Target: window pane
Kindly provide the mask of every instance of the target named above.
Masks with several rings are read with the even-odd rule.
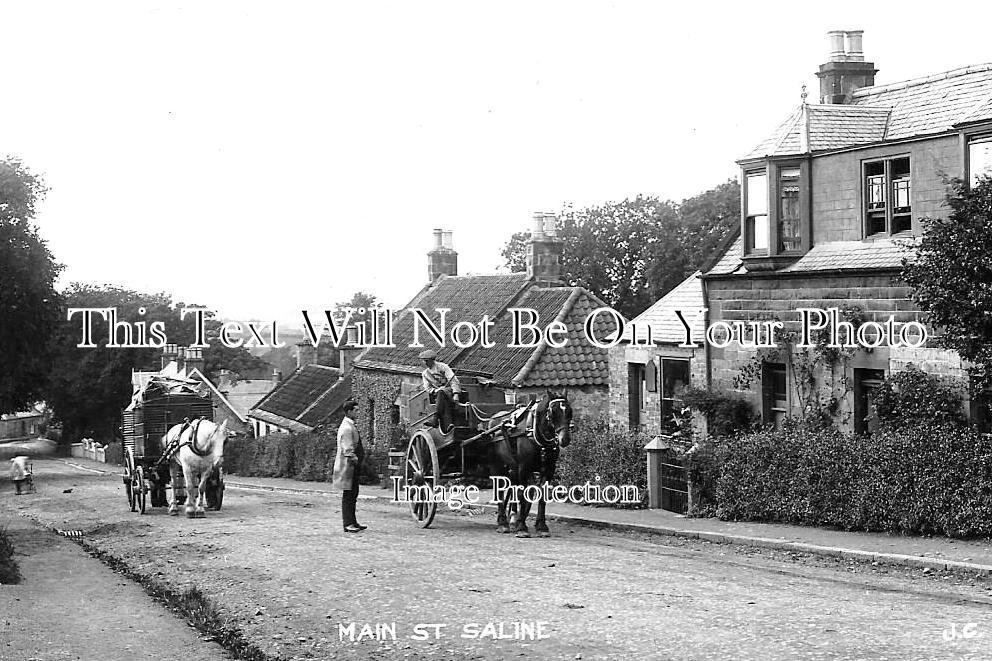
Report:
[[[799,168],[786,168],[781,171],[779,190],[780,205],[779,212],[779,249],[785,251],[799,250],[801,245],[800,236],[800,199]]]
[[[763,173],[747,174],[747,216],[765,215],[768,213],[767,204],[768,191],[767,182],[767,174]]]
[[[747,251],[766,250],[768,246],[768,219],[767,215],[748,217],[746,226],[747,234]]]
[[[663,360],[662,370],[663,384],[663,397],[667,399],[674,399],[681,400],[682,395],[689,383],[689,365],[688,361],[678,360]]]
[[[970,182],[972,186],[976,185],[980,176],[984,175],[988,175],[992,176],[992,139],[983,139],[969,142],[969,158]]]

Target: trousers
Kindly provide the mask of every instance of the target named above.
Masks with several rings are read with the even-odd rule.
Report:
[[[356,508],[359,491],[358,475],[356,470],[352,489],[342,490],[342,518],[344,527],[358,524],[356,517]]]
[[[444,433],[448,432],[453,425],[455,408],[453,397],[450,391],[445,388],[436,392],[435,425]]]

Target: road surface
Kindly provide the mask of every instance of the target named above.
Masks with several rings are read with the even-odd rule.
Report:
[[[196,584],[217,603],[231,623],[272,656],[288,659],[761,659],[986,659],[992,657],[992,583],[899,568],[875,567],[702,542],[599,531],[578,526],[553,526],[553,538],[522,540],[494,533],[492,516],[443,515],[427,530],[415,528],[406,508],[380,501],[359,500],[359,518],[370,530],[349,536],[341,532],[339,498],[228,488],[222,511],[197,520],[169,516],[160,508],[143,516],[128,511],[120,479],[54,461],[34,462],[38,495],[0,500],[0,515],[23,514],[51,527],[83,530],[87,543],[124,560],[133,569],[180,588]]]

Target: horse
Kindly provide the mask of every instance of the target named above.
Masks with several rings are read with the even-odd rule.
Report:
[[[215,469],[222,467],[224,443],[228,435],[227,420],[218,425],[209,420],[201,419],[190,423],[186,422],[172,426],[162,440],[165,455],[171,455],[169,462],[173,492],[173,497],[168,511],[170,515],[179,515],[178,494],[178,473],[181,468],[184,479],[186,494],[185,512],[188,518],[203,518],[205,514],[205,492],[208,480]]]
[[[522,490],[533,483],[540,487],[553,480],[560,450],[570,444],[573,412],[567,395],[548,390],[542,399],[514,412],[507,422],[500,427],[500,439],[491,446],[489,461],[491,474],[509,478],[511,486],[499,503],[497,518],[497,533],[513,532],[518,538],[529,538],[530,534],[526,521],[532,503],[522,496]],[[539,499],[535,528],[541,538],[550,536],[545,516],[546,504],[542,487]],[[517,511],[508,523],[507,512],[512,490],[518,493]]]

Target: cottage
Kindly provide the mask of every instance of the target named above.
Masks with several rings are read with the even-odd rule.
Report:
[[[774,133],[739,161],[743,185],[740,233],[730,248],[702,275],[709,311],[708,323],[779,319],[795,331],[801,308],[836,309],[851,324],[921,321],[921,313],[910,299],[910,289],[900,279],[901,261],[921,231],[922,217],[946,217],[947,176],[972,181],[992,165],[992,64],[962,68],[912,80],[876,86],[874,64],[864,59],[861,31],[830,32],[830,59],[819,67],[819,103],[807,103],[805,97]],[[741,391],[752,401],[766,423],[777,422],[813,403],[828,403],[837,423],[844,429],[865,431],[872,392],[886,375],[912,366],[954,379],[966,379],[965,366],[956,354],[930,347],[882,346],[872,349],[850,349],[813,365],[816,386],[808,388],[798,354],[792,351],[769,351],[732,343],[724,348],[709,346],[711,388]]]
[[[590,313],[605,304],[584,288],[564,286],[560,278],[561,241],[557,236],[554,215],[537,213],[527,249],[527,272],[506,274],[457,276],[457,255],[451,244],[451,233],[435,229],[435,246],[428,254],[428,284],[413,298],[395,320],[393,337],[394,347],[371,347],[354,362],[352,391],[361,408],[358,421],[363,434],[380,445],[398,442],[402,427],[412,416],[406,405],[411,395],[420,390],[423,363],[418,357],[421,347],[411,347],[414,337],[414,315],[408,311],[411,307],[433,312],[434,308],[448,308],[447,317],[452,324],[462,320],[476,322],[486,316],[493,321],[490,348],[476,342],[462,349],[447,340],[443,346],[421,331],[422,346],[437,350],[439,360],[449,364],[458,376],[478,379],[504,391],[507,405],[543,394],[546,389],[566,390],[578,415],[605,416],[608,412],[607,392],[609,379],[607,350],[593,345],[585,339],[583,325]],[[556,319],[565,326],[568,341],[558,348],[543,340],[534,348],[510,348],[512,325],[508,308],[527,308],[536,311],[542,325]],[[598,316],[595,331],[601,338],[616,330],[610,317]]]
[[[343,417],[342,407],[351,395],[351,375],[343,373],[341,369],[317,363],[318,355],[316,348],[306,342],[297,344],[297,369],[250,409],[248,415],[254,437],[277,433],[309,433],[325,427],[335,427]]]
[[[615,422],[649,434],[670,433],[676,431],[676,416],[683,407],[682,396],[687,389],[694,387],[705,388],[707,383],[705,348],[698,340],[703,334],[704,302],[700,271],[692,274],[649,308],[626,324],[619,343],[609,351],[611,381],[610,402],[610,418]]]

